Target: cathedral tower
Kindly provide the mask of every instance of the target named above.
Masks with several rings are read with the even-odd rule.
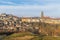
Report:
[[[44,16],[44,14],[42,10],[41,12],[41,18],[45,17]]]

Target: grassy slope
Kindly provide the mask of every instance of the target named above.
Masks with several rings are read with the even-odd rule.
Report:
[[[33,34],[29,32],[24,32],[20,33],[15,33],[11,35],[4,38],[4,40],[60,40],[60,37],[55,37],[49,36],[39,37],[39,34],[38,36]]]
[[[4,40],[29,40],[37,36],[29,32],[23,32],[21,33],[15,33],[11,35],[4,38]]]

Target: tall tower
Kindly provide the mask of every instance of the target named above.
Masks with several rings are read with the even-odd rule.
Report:
[[[44,16],[44,14],[42,10],[41,12],[41,18],[45,17]]]

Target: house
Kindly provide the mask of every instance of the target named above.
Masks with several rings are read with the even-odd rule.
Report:
[[[40,21],[39,17],[24,17],[20,18],[23,20],[20,21],[25,22],[29,22],[27,23],[34,22],[39,22]]]

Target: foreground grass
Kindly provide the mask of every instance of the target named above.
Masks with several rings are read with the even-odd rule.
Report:
[[[19,33],[15,33],[11,35],[4,38],[4,40],[29,40],[35,37],[38,37],[36,35],[29,32],[23,32]]]
[[[60,37],[58,37],[46,36],[41,37],[40,35],[36,35],[29,32],[23,32],[21,33],[15,33],[11,35],[4,38],[4,40],[60,40]]]
[[[42,40],[60,40],[60,37],[54,37],[50,36],[46,36],[42,38],[44,39]]]

